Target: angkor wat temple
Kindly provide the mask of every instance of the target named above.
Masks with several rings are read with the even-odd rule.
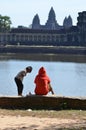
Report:
[[[48,19],[46,23],[44,24],[46,25],[40,25],[40,19],[38,14],[35,15],[33,19],[32,25],[32,29],[39,29],[52,30],[59,30],[64,28],[68,28],[72,26],[72,19],[70,15],[69,14],[68,19],[66,16],[63,22],[63,26],[59,25],[57,22],[55,12],[53,8],[54,7],[51,7],[48,17]]]
[[[75,26],[73,26],[72,21],[72,19],[70,15],[63,20],[63,25],[59,25],[57,22],[55,12],[53,8],[51,8],[48,16],[48,20],[46,21],[45,25],[41,25],[40,22],[40,20],[38,14],[35,15],[33,19],[31,28],[27,27],[20,26],[17,28],[10,28],[12,29],[8,32],[4,33],[0,33],[0,44],[9,45],[26,45],[30,46],[33,45],[37,46],[35,45],[41,46],[39,45],[46,46],[86,46],[86,11],[80,12],[78,14],[77,21],[77,25]]]

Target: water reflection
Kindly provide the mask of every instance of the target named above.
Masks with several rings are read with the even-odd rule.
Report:
[[[82,77],[86,76],[86,64],[82,63],[81,65],[81,63],[77,65],[76,63],[76,71],[77,75],[84,76]]]

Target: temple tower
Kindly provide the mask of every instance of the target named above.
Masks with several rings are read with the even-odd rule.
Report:
[[[72,19],[70,15],[69,14],[68,19],[66,16],[63,22],[63,24],[64,28],[68,28],[72,27]]]
[[[38,14],[36,14],[33,19],[32,24],[32,29],[40,29],[40,20]]]
[[[58,29],[56,28],[60,25],[57,24],[55,12],[53,8],[54,7],[51,7],[48,17],[48,19],[45,26],[46,26],[47,29],[52,29],[50,30]]]

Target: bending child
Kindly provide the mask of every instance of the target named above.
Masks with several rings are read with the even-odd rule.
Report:
[[[26,77],[27,73],[31,73],[32,69],[32,68],[33,67],[29,66],[25,68],[25,70],[20,71],[16,76],[14,79],[17,86],[18,94],[18,96],[22,96],[23,88],[24,84],[23,86],[23,80],[25,75]]]

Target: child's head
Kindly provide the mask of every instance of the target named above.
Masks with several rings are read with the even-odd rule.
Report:
[[[32,69],[31,65],[30,67],[29,65],[27,68],[26,66],[26,71],[27,73],[31,73]]]

